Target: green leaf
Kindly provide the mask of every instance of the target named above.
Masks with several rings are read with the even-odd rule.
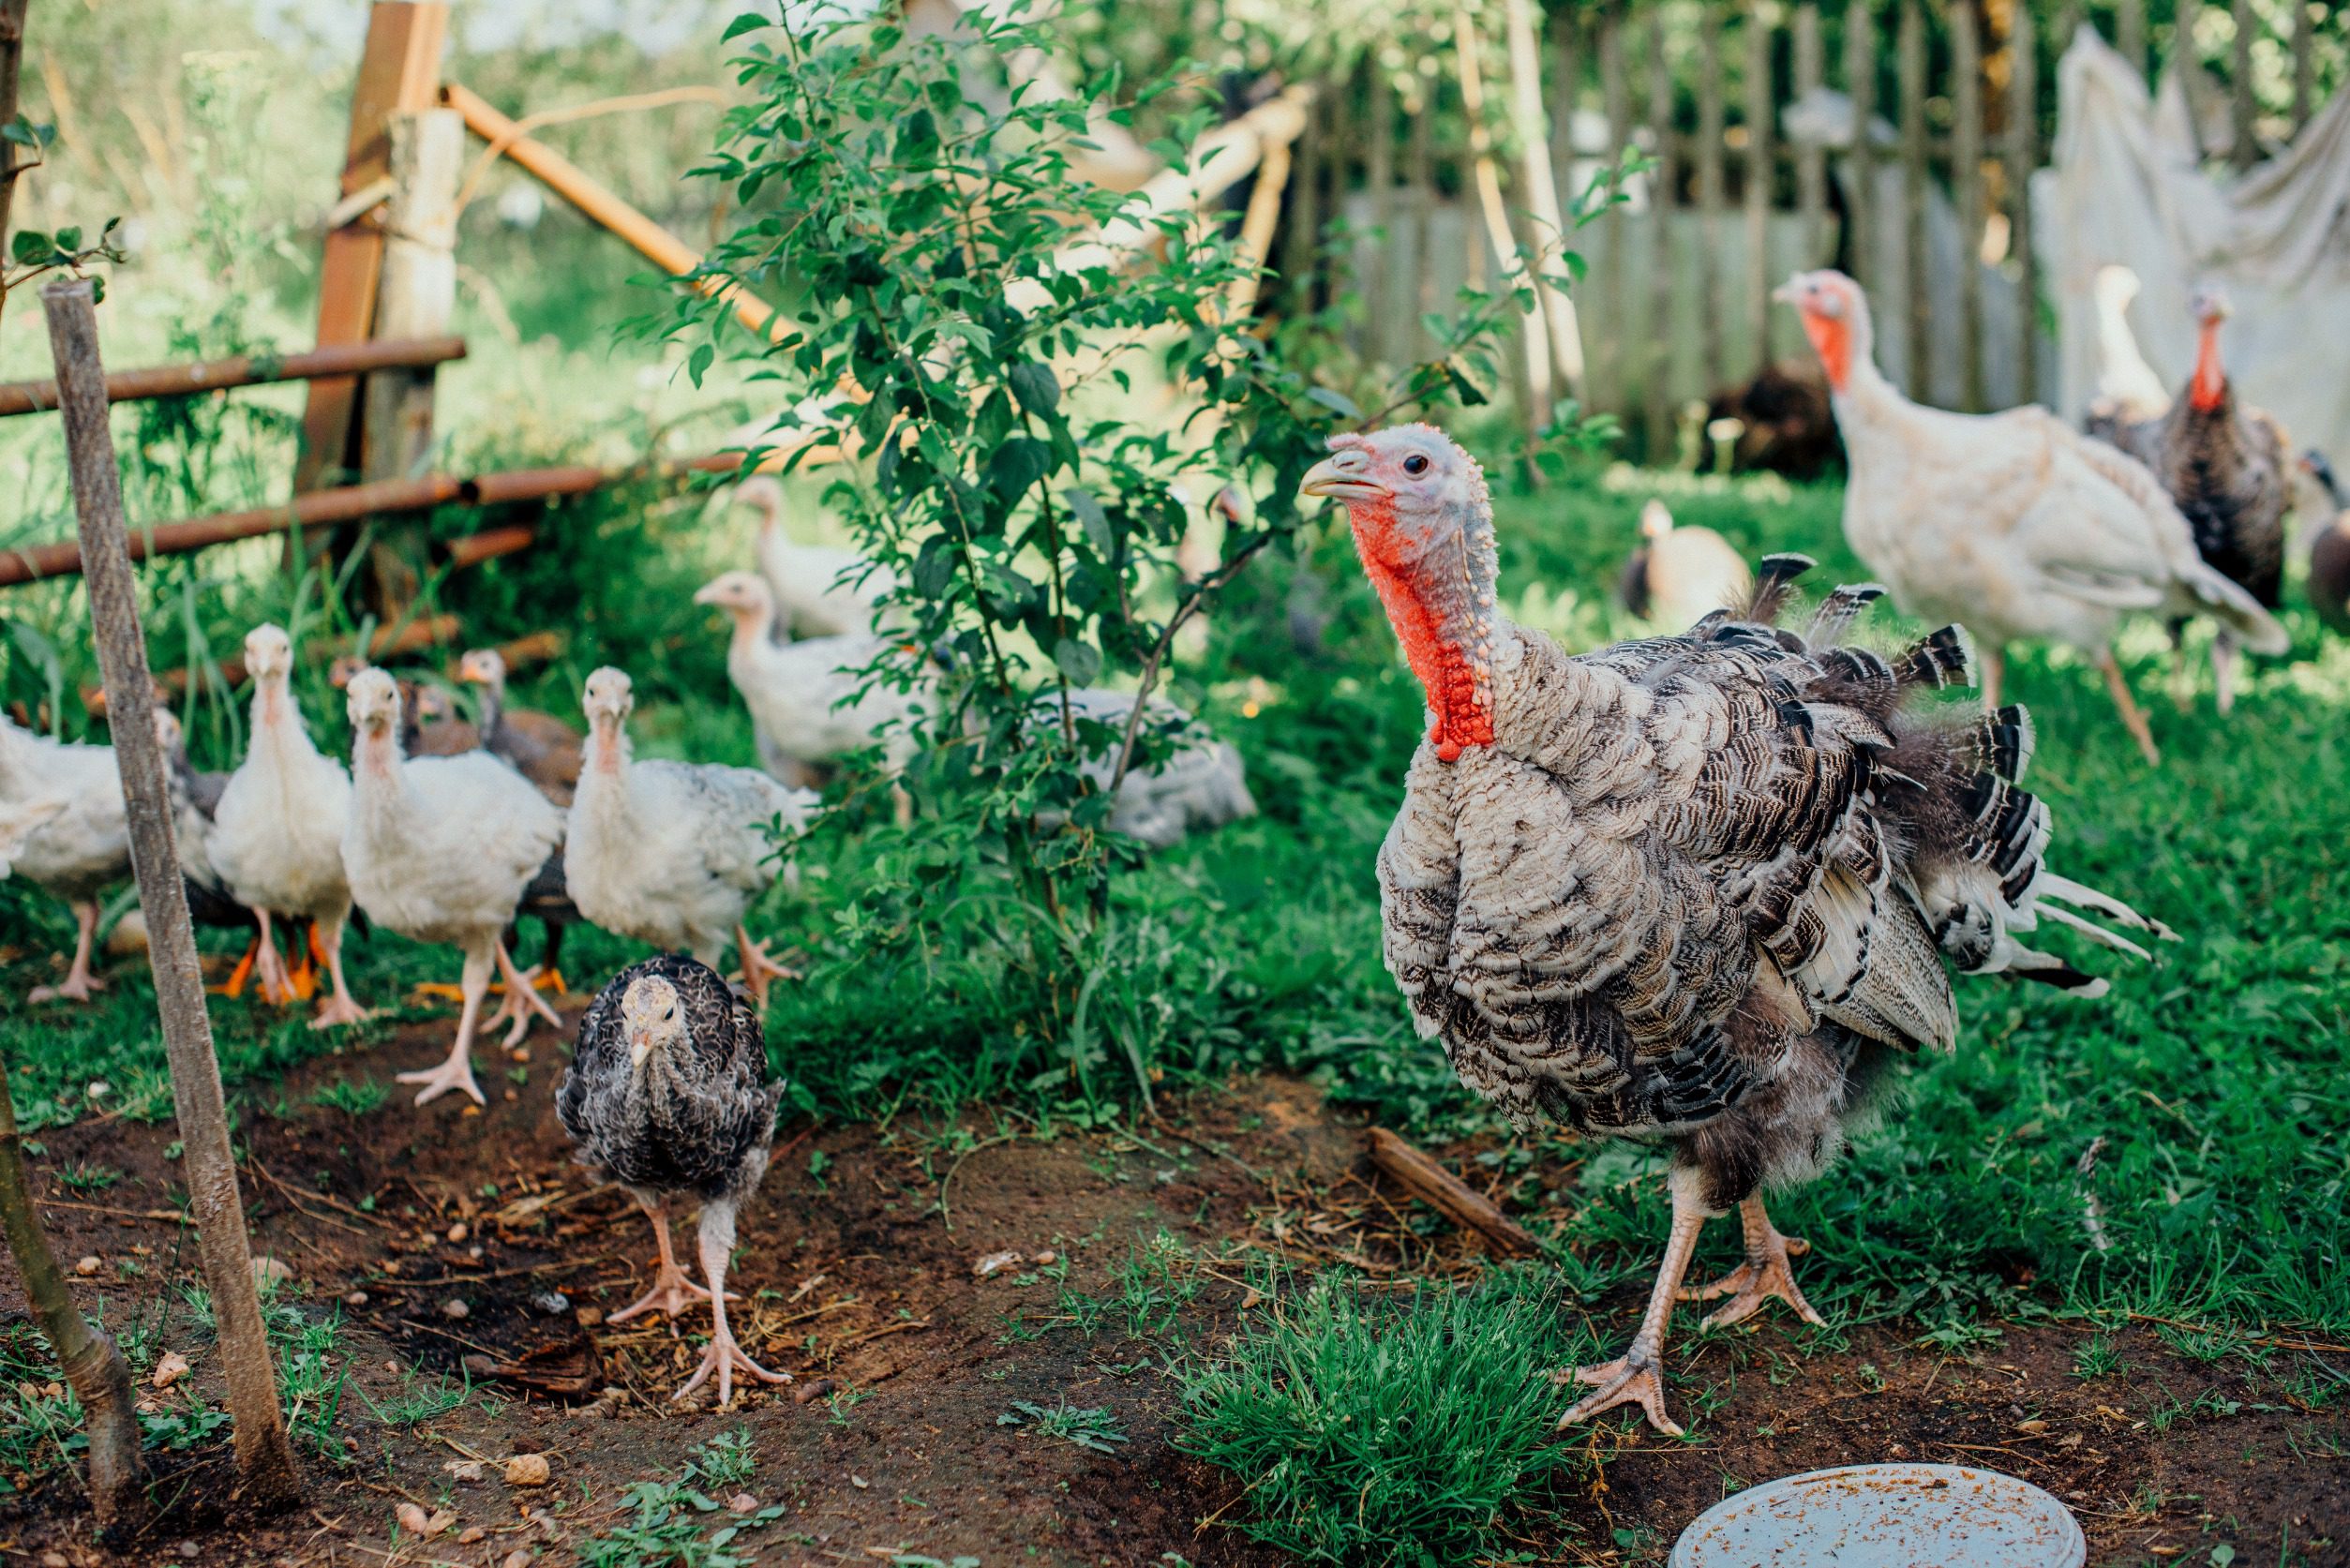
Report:
[[[754,12],[746,12],[738,15],[730,22],[723,33],[720,40],[722,44],[744,35],[774,24],[771,19]]]
[[[1310,400],[1327,408],[1344,419],[1359,422],[1365,417],[1360,408],[1345,395],[1328,387],[1317,385],[1310,388],[1307,395]]]
[[[1082,487],[1072,487],[1063,492],[1063,498],[1079,521],[1086,538],[1098,553],[1106,560],[1115,557],[1116,550],[1116,533],[1103,507],[1091,491]]]
[[[55,248],[52,238],[47,232],[35,230],[21,230],[11,237],[10,254],[17,262],[31,264],[47,261],[53,256]]]
[[[989,469],[990,481],[999,497],[1009,504],[1040,480],[1052,470],[1051,449],[1043,442],[1027,437],[1014,437],[998,447],[990,458]]]
[[[687,368],[689,378],[697,389],[702,385],[704,376],[714,361],[715,353],[714,345],[705,342],[695,349],[689,358]]]
[[[82,250],[82,231],[77,226],[59,229],[54,234],[54,244],[59,253],[77,254]]]
[[[1014,396],[1026,411],[1040,417],[1049,417],[1056,411],[1062,390],[1059,381],[1049,366],[1040,362],[1028,361],[1012,366],[1008,372],[1008,380]]]
[[[1091,682],[1100,669],[1101,656],[1098,649],[1074,638],[1063,637],[1055,644],[1053,653],[1055,665],[1072,684],[1083,686]]]

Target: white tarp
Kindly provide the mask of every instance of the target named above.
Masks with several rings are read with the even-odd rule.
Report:
[[[2337,94],[2289,148],[2242,174],[2206,169],[2185,82],[2173,73],[2151,100],[2137,71],[2084,25],[2060,62],[2058,133],[2052,168],[2034,176],[2034,210],[2045,261],[2043,278],[2058,318],[2060,412],[2077,419],[2094,394],[2096,381],[2094,279],[2100,266],[2118,263],[2134,270],[2143,287],[2128,316],[2142,353],[2175,394],[2192,372],[2195,336],[2186,301],[2198,283],[2218,283],[2236,307],[2221,342],[2239,395],[2283,420],[2295,443],[2350,457],[2350,94]]]

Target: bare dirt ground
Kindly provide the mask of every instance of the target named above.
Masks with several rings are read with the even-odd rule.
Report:
[[[247,1192],[260,1247],[291,1266],[306,1307],[339,1308],[352,1377],[338,1425],[350,1462],[309,1461],[310,1505],[272,1520],[220,1516],[229,1461],[219,1444],[177,1461],[137,1561],[190,1553],[204,1563],[499,1564],[519,1548],[562,1562],[629,1516],[623,1487],[674,1473],[694,1445],[747,1425],[759,1457],[749,1498],[782,1514],[735,1544],[762,1562],[818,1568],[913,1556],[999,1565],[1263,1565],[1283,1561],[1226,1526],[1248,1508],[1238,1482],[1175,1451],[1173,1386],[1157,1368],[1177,1341],[1132,1337],[1134,1314],[1085,1307],[1120,1292],[1117,1266],[1163,1228],[1182,1247],[1161,1294],[1204,1346],[1242,1305],[1248,1253],[1429,1274],[1469,1265],[1474,1248],[1379,1187],[1353,1126],[1300,1083],[1252,1079],[1173,1108],[1148,1143],[1110,1136],[951,1141],[936,1128],[786,1126],[763,1191],[742,1218],[736,1322],[746,1349],[810,1389],[754,1389],[728,1413],[668,1399],[697,1354],[656,1319],[615,1328],[596,1321],[642,1291],[652,1248],[646,1223],[624,1195],[572,1163],[550,1103],[564,1054],[542,1032],[528,1061],[485,1069],[488,1110],[392,1101],[357,1118],[310,1102],[318,1088],[438,1058],[444,1023],[294,1073],[275,1114],[246,1113]],[[1569,1437],[1591,1460],[1568,1495],[1529,1501],[1564,1521],[1519,1525],[1526,1562],[1654,1562],[1695,1514],[1736,1486],[1803,1470],[1884,1456],[1984,1465],[2025,1476],[2069,1501],[2089,1535],[2092,1563],[2350,1563],[2350,1422],[2338,1404],[2311,1411],[2269,1370],[2183,1358],[2143,1322],[2112,1337],[2125,1369],[2088,1381],[2073,1375],[2086,1328],[2021,1324],[1964,1353],[1917,1347],[1892,1328],[1857,1330],[1846,1351],[1803,1354],[1774,1321],[1754,1335],[1709,1337],[1693,1371],[1719,1395],[1684,1444],[1621,1426]],[[178,1224],[171,1129],[97,1120],[45,1134],[45,1172],[81,1161],[127,1172],[100,1192],[38,1182],[60,1254],[101,1260],[90,1287],[112,1324],[161,1317],[162,1348],[190,1352],[198,1389],[218,1398],[207,1341],[162,1307],[197,1271],[191,1234]],[[55,1566],[93,1559],[78,1492],[59,1474],[0,1510],[0,1552]],[[1130,1440],[1107,1454],[999,1421],[1019,1401],[1106,1410]],[[456,1409],[406,1428],[376,1414],[445,1378],[473,1390]],[[393,1535],[402,1501],[457,1517],[429,1540]],[[548,1460],[547,1486],[508,1486],[501,1461],[530,1452]],[[975,1262],[1004,1250],[1025,1259],[977,1279]],[[1628,1331],[1637,1290],[1600,1308]],[[2343,1362],[2350,1347],[2279,1350]],[[490,1460],[478,1483],[448,1468]],[[496,1372],[522,1365],[538,1391]]]

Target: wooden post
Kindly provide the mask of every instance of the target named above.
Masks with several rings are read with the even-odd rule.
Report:
[[[1403,105],[1409,121],[1408,171],[1411,230],[1410,326],[1405,341],[1414,359],[1424,356],[1431,347],[1423,318],[1437,308],[1433,244],[1437,192],[1433,133],[1441,80],[1430,74],[1414,70],[1417,102]]]
[[[2144,0],[2118,0],[2116,11],[2116,47],[2143,81],[2147,66],[2146,19]],[[2183,0],[2182,9],[2188,12],[2189,30],[2192,31],[2192,10],[2201,0]],[[2059,51],[2070,46],[2070,38],[2061,38],[2057,42]]]
[[[1930,344],[1932,314],[1928,294],[1929,264],[1926,219],[1928,187],[1926,106],[1926,34],[1923,0],[1901,0],[1896,48],[1903,181],[1902,268],[1907,289],[1906,344],[1906,390],[1911,398],[1928,402]]]
[[[2296,138],[2310,121],[2314,99],[2314,65],[2311,6],[2304,0],[2295,0],[2292,5],[2293,25],[2291,47],[2293,57],[2292,126]]]
[[[2039,401],[2039,326],[2036,242],[2029,195],[2029,180],[2037,165],[2037,41],[2029,5],[2019,3],[2012,7],[2010,98],[2007,146],[2007,179],[2011,202],[2011,252],[2017,261],[2018,329],[2018,360],[2021,400]]]
[[[340,194],[345,200],[382,187],[392,172],[388,124],[395,113],[423,110],[433,104],[448,10],[441,0],[376,0],[370,10],[367,35],[353,96]],[[373,336],[376,301],[385,237],[382,220],[370,206],[326,235],[321,274],[318,346],[352,342]],[[297,494],[334,481],[335,470],[358,468],[360,384],[355,378],[338,377],[310,382],[293,487]]]
[[[1651,7],[1648,19],[1649,119],[1655,146],[1657,166],[1651,175],[1652,204],[1650,272],[1651,315],[1647,332],[1650,346],[1645,371],[1644,399],[1645,454],[1650,463],[1660,463],[1673,450],[1674,426],[1670,396],[1673,335],[1673,277],[1672,213],[1678,199],[1678,174],[1673,145],[1675,98],[1661,8]]]
[[[1847,18],[1845,62],[1847,87],[1853,112],[1853,142],[1849,154],[1849,187],[1846,195],[1852,276],[1866,288],[1876,288],[1882,276],[1877,255],[1875,156],[1872,129],[1877,112],[1877,67],[1875,32],[1869,0],[1851,0]]]
[[[214,1307],[242,1487],[248,1501],[264,1507],[298,1499],[299,1473],[278,1404],[272,1355],[261,1312],[217,1066],[172,829],[163,761],[155,727],[153,688],[140,621],[98,349],[93,286],[77,279],[52,281],[41,291],[58,381],[92,620],[128,819],[130,856],[142,910],[184,1157],[183,1168]]]
[[[1699,127],[1696,152],[1696,175],[1700,231],[1697,277],[1704,390],[1709,396],[1727,381],[1727,365],[1719,249],[1722,243],[1722,212],[1726,202],[1724,164],[1725,104],[1720,58],[1720,7],[1712,0],[1705,0],[1699,10]]]
[[[1552,20],[1550,73],[1552,83],[1549,98],[1555,109],[1547,130],[1550,167],[1561,181],[1571,180],[1577,154],[1573,140],[1573,117],[1582,84],[1582,65],[1578,49],[1577,7],[1571,7]],[[1576,193],[1561,185],[1555,190],[1562,204],[1573,199]]]
[[[2250,168],[2261,158],[2255,131],[2256,105],[2253,81],[2253,37],[2257,25],[2252,0],[2232,0],[2232,22],[2230,119],[2232,146],[2231,162],[2239,172]],[[2190,7],[2182,4],[2182,23]],[[2305,0],[2294,0],[2298,9]]]
[[[52,1252],[31,1192],[5,1063],[0,1063],[0,1223],[26,1300],[83,1411],[87,1445],[87,1493],[100,1538],[110,1546],[123,1545],[143,1522],[146,1505],[142,1444],[127,1364],[110,1336],[82,1316]],[[15,120],[28,0],[0,0],[0,124]],[[7,239],[14,187],[20,172],[16,143],[0,141],[0,243]]]
[[[1608,363],[1605,383],[1608,406],[1626,422],[1630,420],[1628,343],[1632,336],[1628,281],[1631,272],[1626,254],[1626,226],[1623,202],[1611,199],[1605,220],[1607,242],[1606,298],[1611,329],[1602,336]],[[1609,157],[1617,164],[1633,140],[1630,87],[1624,52],[1624,4],[1613,0],[1601,14],[1598,56],[1609,130]],[[1621,196],[1620,187],[1610,185],[1610,197]]]
[[[1956,322],[1961,356],[1960,407],[1967,411],[1981,411],[1985,405],[1981,254],[1986,222],[1983,175],[1983,130],[1980,14],[1976,0],[1952,0],[1947,15],[1952,32],[1953,186],[1960,234]]]
[[[1374,51],[1370,59],[1367,87],[1366,169],[1372,243],[1367,255],[1362,282],[1368,323],[1370,358],[1375,365],[1392,365],[1397,355],[1396,306],[1392,296],[1400,269],[1396,248],[1395,156],[1396,116],[1392,77]]]
[[[1511,112],[1514,130],[1521,148],[1524,194],[1534,221],[1534,247],[1542,259],[1532,270],[1541,320],[1548,331],[1550,358],[1559,387],[1578,398],[1587,398],[1585,366],[1577,312],[1568,293],[1554,281],[1565,273],[1558,255],[1569,245],[1557,176],[1546,133],[1539,47],[1533,0],[1505,0],[1504,17],[1511,72]],[[1563,123],[1571,117],[1576,91],[1570,77],[1560,116]],[[1557,20],[1563,34],[1572,37],[1575,14],[1571,9]],[[1546,425],[1550,412],[1547,403],[1543,411]]]
[[[465,153],[465,123],[457,110],[437,108],[397,113],[390,122],[392,195],[386,204],[387,231],[374,328],[377,336],[425,337],[445,333],[456,304],[456,197]],[[367,484],[414,478],[429,470],[433,443],[433,372],[429,368],[386,369],[368,376],[364,402],[362,478]],[[366,603],[381,621],[405,619],[420,590],[424,536],[421,524],[379,528],[367,562]]]
[[[1293,310],[1309,311],[1322,221],[1318,200],[1327,93],[1317,92],[1314,102],[1309,106],[1305,127],[1293,147],[1293,167],[1289,181],[1289,207],[1281,244],[1281,298]]]
[[[1768,234],[1776,161],[1773,150],[1773,113],[1771,31],[1759,0],[1749,0],[1743,16],[1745,46],[1745,77],[1743,114],[1745,131],[1744,200],[1746,238],[1745,303],[1758,372],[1771,365],[1772,286]]]
[[[1830,253],[1826,242],[1827,184],[1825,150],[1815,142],[1796,149],[1798,208],[1801,219],[1802,265],[1808,268],[1825,265]],[[1794,93],[1799,101],[1823,84],[1824,69],[1819,10],[1814,0],[1804,0],[1794,12]]]

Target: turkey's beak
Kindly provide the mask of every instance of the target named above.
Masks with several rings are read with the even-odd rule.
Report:
[[[1804,304],[1803,288],[1798,278],[1791,276],[1789,280],[1773,290],[1771,297],[1774,301],[1801,308]]]
[[[649,1030],[632,1028],[627,1031],[626,1038],[633,1070],[640,1070],[653,1053],[655,1046]]]
[[[716,583],[705,584],[693,595],[695,604],[708,605],[722,603],[722,590]]]
[[[1301,492],[1310,496],[1331,498],[1348,501],[1382,499],[1388,494],[1387,490],[1370,477],[1367,471],[1369,461],[1368,455],[1356,448],[1349,448],[1324,459],[1308,471],[1301,484]]]

